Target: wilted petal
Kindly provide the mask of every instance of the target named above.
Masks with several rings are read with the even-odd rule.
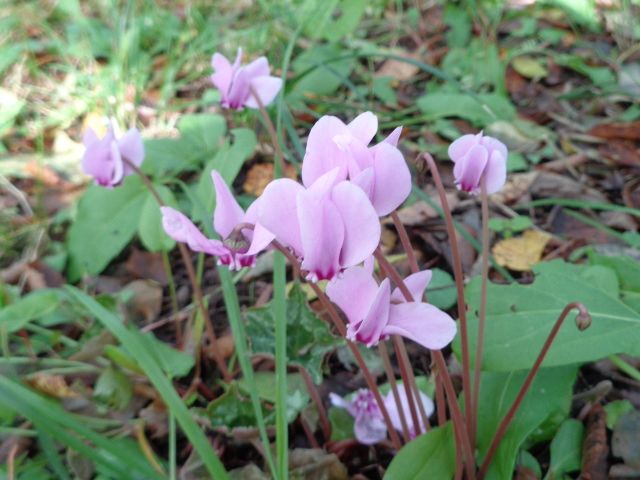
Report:
[[[448,150],[448,154],[451,159],[454,163],[464,157],[471,149],[473,147],[479,143],[482,133],[476,135],[470,134],[464,135],[456,140],[449,146]]]
[[[270,76],[262,76],[253,79],[250,83],[251,86],[262,102],[263,106],[269,105],[276,97],[282,86],[282,82],[281,78]],[[245,103],[246,106],[250,108],[259,108],[259,105],[253,94],[250,93],[249,97]]]
[[[216,204],[214,212],[214,218],[213,222],[215,231],[224,239],[230,235],[237,225],[244,221],[244,212],[235,199],[229,188],[224,180],[216,170],[212,170],[211,174],[216,195]]]
[[[443,348],[453,340],[456,332],[456,324],[450,316],[432,305],[420,302],[391,304],[389,315],[389,320],[382,333],[384,335],[401,335],[431,350],[438,350]]]
[[[349,182],[344,181],[335,186],[331,193],[331,199],[336,206],[344,225],[344,241],[340,257],[340,263],[344,268],[360,263],[372,254],[379,243],[381,230],[377,214],[364,192],[358,187]]]
[[[368,111],[359,115],[353,120],[347,126],[351,134],[363,144],[368,145],[375,135],[378,128],[378,121],[376,116],[372,112]]]
[[[489,195],[498,191],[505,185],[507,174],[507,162],[506,157],[501,153],[500,149],[497,149],[492,152],[485,170],[485,177],[487,192]]]
[[[220,241],[206,238],[198,228],[184,215],[180,212],[170,207],[160,207],[162,215],[162,224],[166,234],[176,241],[186,243],[190,249],[194,251],[207,253],[212,255],[221,256],[228,255],[228,249],[225,248]]]
[[[377,344],[386,327],[389,320],[390,310],[390,282],[386,278],[380,285],[373,301],[365,317],[359,325],[349,325],[350,329],[351,335],[357,340],[369,346]]]
[[[300,226],[300,237],[302,242],[303,260],[301,264],[302,269],[309,271],[309,280],[314,281],[333,278],[340,270],[340,254],[345,234],[344,228],[340,214],[335,205],[329,201],[327,196],[318,196],[309,191],[303,191],[297,195],[297,208],[298,222]]]
[[[299,193],[304,191],[304,187],[291,179],[279,179],[269,183],[258,201],[258,222],[275,235],[276,239],[285,245],[292,248],[299,257],[303,252],[297,209],[297,197]]]
[[[326,288],[326,294],[346,315],[350,323],[356,323],[364,319],[370,308],[378,292],[378,285],[372,275],[372,272],[364,267],[356,266],[347,269],[341,275],[330,282]]]
[[[134,165],[138,167],[142,164],[145,155],[144,148],[144,144],[140,132],[135,128],[131,128],[118,140],[118,144],[121,156],[126,159]],[[124,162],[124,175],[128,175],[133,173],[133,170]]]
[[[432,277],[432,270],[423,270],[410,275],[404,279],[404,283],[407,287],[413,297],[413,301],[418,302],[422,301],[424,293]],[[392,301],[397,302],[405,302],[407,301],[399,288],[395,288],[391,297]]]
[[[323,116],[316,122],[310,130],[301,172],[303,184],[307,187],[311,186],[315,181],[325,173],[337,167],[339,168],[338,180],[344,180],[347,176],[347,171],[350,154],[348,150],[344,150],[339,147],[333,139],[342,136],[350,136],[350,133],[345,124],[335,116]]]
[[[486,148],[481,145],[476,145],[471,148],[467,154],[456,162],[454,168],[454,175],[456,182],[460,189],[467,192],[477,192],[480,185],[480,179],[488,161],[488,153]]]
[[[387,143],[383,142],[372,149],[374,157],[373,166],[374,174],[373,191],[370,198],[376,211],[379,216],[383,216],[389,214],[401,205],[410,194],[412,186],[410,171],[402,154],[397,148]]]

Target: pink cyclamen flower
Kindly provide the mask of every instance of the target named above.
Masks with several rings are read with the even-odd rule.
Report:
[[[387,429],[381,412],[373,394],[370,390],[362,389],[357,391],[351,400],[347,400],[333,393],[330,393],[330,399],[333,405],[339,408],[346,409],[354,419],[354,433],[357,440],[361,443],[368,445],[372,445],[382,441],[387,438]]]
[[[507,147],[501,141],[489,136],[485,136],[481,132],[476,135],[470,134],[462,136],[451,144],[448,150],[448,155],[455,164],[454,169],[455,181],[459,189],[469,193],[478,194],[481,189],[481,179],[484,174],[488,194],[494,193],[501,189],[506,180]]]
[[[373,275],[373,261],[368,261],[364,267],[358,266],[347,269],[342,275],[327,285],[326,292],[330,299],[342,309],[348,320],[347,339],[360,341],[368,346],[375,345],[382,339],[394,334],[404,336],[429,349],[436,350],[441,349],[452,341],[456,332],[456,324],[450,316],[432,305],[421,301],[424,292],[431,278],[431,271],[422,271],[411,275],[404,280],[415,301],[407,302],[397,287],[392,293],[389,279],[385,279],[379,286]]]
[[[82,168],[84,172],[94,177],[96,184],[110,188],[120,185],[126,176],[134,173],[133,169],[126,163],[125,159],[138,167],[142,164],[144,157],[144,145],[139,131],[134,128],[128,130],[124,135],[120,135],[116,122],[112,120],[104,137],[100,139],[92,128],[88,128],[83,137],[83,143],[86,148],[82,161]]]
[[[235,60],[232,65],[227,58],[217,52],[212,56],[212,66],[215,72],[211,77],[212,83],[220,91],[221,99],[221,105],[225,108],[242,110],[244,106],[256,109],[260,106],[252,93],[252,89],[265,107],[271,103],[282,87],[282,79],[270,75],[270,69],[266,57],[260,57],[247,65],[241,66],[242,49],[239,48]]]
[[[239,269],[243,267],[252,267],[255,263],[256,255],[267,247],[275,236],[256,221],[257,201],[253,203],[245,213],[236,201],[228,187],[218,172],[214,170],[212,175],[216,196],[216,203],[213,222],[214,228],[223,240],[211,239],[207,238],[185,215],[170,207],[161,207],[163,228],[170,237],[177,241],[185,243],[194,251],[207,253],[218,257],[219,264],[226,265],[233,269]]]
[[[418,430],[413,422],[406,391],[403,385],[398,385],[398,393],[400,400],[400,408],[399,408],[391,391],[385,396],[384,401],[386,407],[392,424],[397,431],[402,431],[402,423],[400,417],[400,409],[404,414],[405,420],[407,424],[409,434],[412,439],[416,437],[418,432],[426,432],[426,426],[422,420],[422,416],[418,415],[419,426]],[[433,401],[420,390],[419,395],[425,412],[428,418],[433,414],[435,407]]]
[[[388,433],[383,416],[372,392],[367,389],[360,389],[348,400],[333,393],[329,394],[332,405],[336,407],[346,409],[354,419],[354,435],[360,443],[371,445],[386,439]],[[383,400],[393,426],[397,431],[402,431],[402,423],[400,419],[400,408],[404,415],[411,438],[415,438],[417,432],[425,432],[425,425],[421,418],[419,419],[420,425],[418,430],[413,423],[405,388],[400,384],[398,390],[400,401],[400,407],[397,405],[392,390],[385,396]],[[419,393],[426,415],[431,416],[434,411],[434,405],[432,400],[422,392]]]
[[[370,112],[364,112],[346,126],[339,118],[332,116],[324,116],[319,119],[310,131],[302,167],[302,178],[304,185],[308,187],[328,171],[338,167],[337,182],[348,178],[363,189],[371,201],[379,216],[387,215],[404,202],[411,190],[411,177],[410,172],[402,154],[396,147],[403,127],[398,127],[382,142],[372,147],[367,147],[378,130],[377,116]]]
[[[337,168],[317,179],[308,189],[291,179],[279,179],[272,182],[267,186],[260,199],[258,210],[258,220],[263,226],[274,234],[277,240],[293,250],[296,256],[302,259],[301,268],[308,272],[307,279],[311,281],[330,279],[345,268],[358,264],[371,255],[379,243],[380,235],[380,224],[376,213],[368,198],[360,188],[347,181],[336,182]]]

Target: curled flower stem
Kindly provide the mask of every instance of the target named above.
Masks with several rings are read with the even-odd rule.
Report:
[[[489,269],[489,216],[488,197],[486,183],[486,175],[481,176],[481,200],[482,222],[482,253],[481,276],[481,291],[479,311],[479,319],[473,382],[472,401],[471,405],[473,410],[468,414],[471,418],[471,443],[475,444],[479,408],[478,404],[480,388],[480,380],[484,341],[484,337],[486,318],[488,273]]]
[[[428,164],[438,192],[444,215],[447,230],[450,241],[454,275],[457,291],[457,305],[460,327],[463,373],[462,371],[463,387],[463,393],[465,408],[468,413],[466,417],[467,427],[467,431],[471,432],[471,421],[470,417],[473,411],[470,380],[470,362],[468,332],[464,291],[464,277],[462,267],[461,259],[458,247],[456,231],[454,226],[453,219],[444,188],[437,166],[432,156],[428,153],[424,153],[423,158]]]
[[[383,417],[383,419],[388,430],[394,448],[399,450],[402,446],[401,440],[392,423],[387,409],[376,382],[358,348],[353,342],[347,340],[347,345],[350,349],[360,368],[369,388],[372,392]],[[340,335],[346,338],[347,330],[343,321],[331,302],[322,290],[318,287],[316,283],[309,282],[309,284],[316,295],[331,318]],[[284,254],[300,277],[304,278],[302,272],[298,266],[298,261],[289,250],[276,240],[273,240],[272,245]]]
[[[443,382],[455,428],[459,429],[460,434],[459,437],[462,444],[463,451],[465,458],[465,467],[469,479],[474,479],[475,475],[473,451],[471,446],[468,432],[460,409],[457,403],[456,393],[443,356],[441,350],[432,350],[431,353],[436,363],[437,370],[437,374],[442,376]],[[378,248],[374,254],[380,266],[393,281],[400,290],[407,301],[410,302],[414,301],[411,293],[401,277],[393,267],[386,259]]]
[[[378,350],[383,361],[383,365],[388,379],[395,402],[397,406],[402,429],[403,437],[405,442],[410,441],[410,436],[404,410],[400,400],[397,383],[395,379],[395,375],[392,368],[388,351],[385,342],[381,341],[378,345]]]
[[[256,90],[250,85],[250,90],[251,94],[255,99],[259,107],[259,110],[268,132],[278,161],[277,166],[281,172],[276,172],[277,174],[284,175],[285,171],[285,157],[278,141],[276,130],[266,109]]]
[[[579,302],[573,302],[566,305],[555,323],[542,348],[534,364],[529,372],[512,405],[507,413],[502,420],[498,428],[488,449],[480,469],[479,476],[480,480],[484,477],[501,441],[528,391],[547,353],[562,325],[565,319],[571,310],[577,309],[579,313],[576,318],[576,324],[580,330],[586,329],[590,324],[591,318],[589,313],[585,306]]]
[[[204,320],[207,334],[215,362],[223,376],[225,382],[232,382],[232,377],[222,357],[218,348],[217,340],[213,326],[212,320],[205,305],[201,288],[195,273],[191,256],[185,245],[178,241],[177,244],[187,271],[188,277],[192,286],[194,298]],[[123,160],[141,179],[151,194],[160,206],[164,206],[164,202],[154,187],[150,179],[134,164],[124,157]]]

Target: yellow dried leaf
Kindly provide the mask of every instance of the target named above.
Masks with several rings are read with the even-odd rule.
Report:
[[[246,193],[257,196],[261,195],[266,187],[274,178],[274,167],[272,163],[256,163],[248,170],[246,179],[243,185],[243,188]],[[288,163],[285,167],[284,177],[296,179],[297,173],[294,166]]]
[[[50,375],[42,373],[37,373],[29,381],[34,388],[45,394],[58,398],[73,398],[78,396],[78,393],[72,390],[68,385],[62,375]]]
[[[547,233],[535,230],[526,230],[522,236],[505,239],[500,241],[493,247],[492,251],[497,263],[514,271],[529,271],[536,264],[540,261],[543,251],[551,236]]]

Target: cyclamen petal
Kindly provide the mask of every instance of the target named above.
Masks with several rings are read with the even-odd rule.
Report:
[[[507,148],[502,142],[492,137],[484,136],[481,131],[478,135],[464,135],[451,144],[448,151],[449,156],[454,163],[454,175],[456,184],[460,189],[473,194],[479,193],[481,189],[481,180],[484,175],[488,195],[501,189],[506,180],[506,167],[508,152]]]
[[[367,268],[358,266],[347,269],[340,277],[335,279],[328,284],[326,288],[326,292],[329,297],[346,315],[348,319],[363,319],[368,312],[378,292],[378,286],[370,271]]]
[[[402,423],[400,417],[400,409],[403,412],[411,438],[415,438],[417,431],[424,432],[426,428],[421,416],[418,416],[419,425],[419,429],[416,429],[410,411],[409,403],[406,390],[402,385],[398,385],[398,395],[400,398],[400,407],[396,402],[392,391],[389,392],[384,399],[385,404],[392,424],[397,431],[402,431]],[[420,391],[419,396],[424,408],[427,417],[431,416],[435,409],[434,403],[427,395]]]
[[[369,347],[375,345],[379,342],[381,335],[386,327],[389,319],[390,305],[390,284],[388,279],[384,279],[377,292],[375,297],[362,321],[349,324],[349,338],[363,343]]]
[[[241,66],[242,49],[238,49],[238,53],[233,65],[224,56],[217,52],[212,56],[212,66],[214,70],[211,80],[214,86],[220,91],[222,107],[241,110],[245,107],[257,109],[259,105],[252,90],[258,95],[263,106],[269,105],[274,99],[282,87],[282,79],[270,75],[270,69],[266,57],[260,57],[247,65]]]
[[[329,396],[332,403],[335,407],[346,409],[354,419],[354,435],[359,442],[368,445],[373,445],[386,439],[387,435],[387,429],[381,412],[375,400],[374,394],[370,390],[362,389],[356,392],[351,400],[347,400],[331,392]]]
[[[383,335],[401,335],[431,350],[440,350],[452,341],[456,332],[456,325],[453,319],[444,312],[429,304],[420,302],[408,302],[410,303],[391,304],[388,322],[382,331]]]
[[[413,297],[413,301],[418,302],[422,301],[425,291],[432,277],[432,270],[423,270],[410,275],[404,279],[404,282]],[[407,301],[399,288],[395,288],[391,296],[391,300],[399,303]]]
[[[127,165],[126,161],[130,162],[136,166],[140,166],[144,158],[144,146],[139,131],[135,129],[131,129],[119,137],[117,125],[112,120],[104,137],[100,139],[92,129],[88,128],[83,137],[83,142],[86,148],[81,164],[84,172],[94,177],[97,184],[108,188],[112,188],[119,185],[127,175],[134,173],[132,169]]]
[[[235,199],[225,181],[217,171],[213,170],[211,174],[216,196],[216,204],[213,221],[215,231],[223,238],[228,237],[237,225],[242,222],[245,214]]]

